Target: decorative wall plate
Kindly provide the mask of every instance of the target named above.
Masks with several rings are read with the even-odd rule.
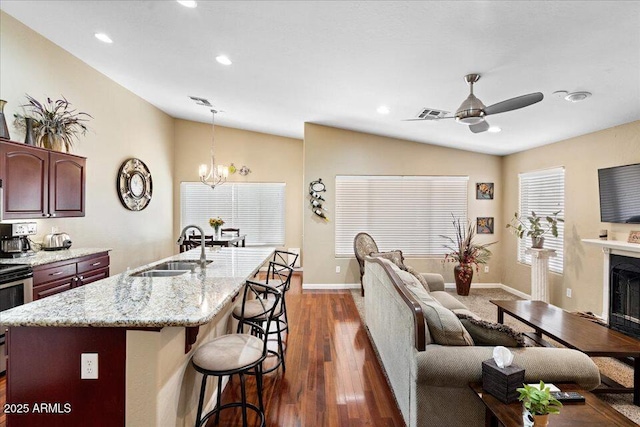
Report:
[[[145,163],[136,158],[132,158],[123,162],[118,173],[117,182],[117,188],[119,197],[123,205],[128,209],[134,211],[139,211],[145,209],[151,200],[152,194],[152,178],[149,170]]]

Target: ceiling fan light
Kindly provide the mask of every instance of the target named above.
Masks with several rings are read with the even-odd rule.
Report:
[[[570,102],[579,102],[583,101],[588,98],[592,95],[590,92],[583,91],[579,91],[577,92],[573,92],[566,95],[564,99]]]

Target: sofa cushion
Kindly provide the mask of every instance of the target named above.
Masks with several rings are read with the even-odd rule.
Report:
[[[494,323],[479,319],[475,315],[471,316],[459,311],[456,314],[464,327],[472,337],[475,344],[481,346],[490,346],[525,347],[525,340],[523,334],[516,331],[504,324]]]
[[[440,302],[442,305],[450,310],[459,309],[467,309],[467,307],[457,299],[449,293],[445,291],[435,291],[431,292],[431,296]]]
[[[420,285],[410,285],[406,287],[421,305],[432,342],[442,345],[457,346],[470,346],[474,345],[473,340],[460,321],[454,313],[444,307],[436,300]]]
[[[433,341],[437,344],[448,346],[474,346],[474,340],[464,327],[461,322],[453,312],[436,302],[423,302],[421,304],[430,334]]]
[[[413,275],[419,282],[427,291],[431,291],[428,283],[421,273],[418,272],[410,266],[406,266],[406,271]]]
[[[406,271],[406,267],[403,262],[404,258],[401,250],[392,250],[394,251],[382,252],[371,252],[370,255],[372,257],[378,257],[386,259],[391,261],[395,265],[401,269]]]

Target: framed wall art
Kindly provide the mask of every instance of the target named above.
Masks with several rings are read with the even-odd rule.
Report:
[[[476,183],[476,199],[493,200],[494,196],[494,183]]]
[[[494,217],[477,217],[477,223],[476,228],[478,234],[494,234]]]

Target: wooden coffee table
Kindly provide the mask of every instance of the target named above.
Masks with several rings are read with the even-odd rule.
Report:
[[[602,383],[608,387],[599,387],[591,392],[596,393],[633,393],[634,404],[640,406],[640,340],[633,338],[581,317],[574,315],[554,306],[542,301],[516,300],[491,300],[498,308],[498,323],[504,323],[504,312],[535,329],[535,334],[525,334],[541,345],[550,345],[541,337],[545,335],[567,347],[581,351],[591,357],[633,358],[634,384],[633,388],[624,387],[602,374]]]
[[[585,396],[585,403],[566,403],[558,415],[551,415],[549,425],[554,427],[577,426],[583,427],[596,426],[600,427],[607,426],[637,426],[637,425],[589,392],[581,389],[576,384],[554,384],[564,391],[576,391]],[[497,427],[499,422],[505,427],[519,427],[524,426],[523,417],[523,409],[521,401],[508,404],[503,403],[488,393],[483,391],[481,383],[473,383],[469,385],[486,406],[485,427]]]

